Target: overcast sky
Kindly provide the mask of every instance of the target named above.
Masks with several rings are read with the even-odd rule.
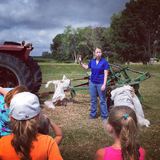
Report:
[[[104,26],[106,27],[110,25],[110,19],[113,14],[118,12],[125,8],[125,4],[128,0],[0,0],[0,42],[7,41],[15,41],[20,42],[24,40],[33,44],[34,48],[31,55],[40,55],[44,51],[49,51],[50,44],[52,43],[52,39],[58,34],[63,32],[65,26],[70,25],[75,28],[79,27],[92,26],[94,27],[99,26]]]

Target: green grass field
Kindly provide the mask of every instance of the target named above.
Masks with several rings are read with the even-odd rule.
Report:
[[[96,150],[102,147],[113,144],[111,138],[106,134],[104,125],[100,118],[93,120],[89,120],[88,117],[90,105],[89,102],[89,95],[85,93],[81,92],[77,92],[76,97],[72,100],[68,102],[67,106],[57,106],[55,110],[48,109],[44,109],[45,113],[62,128],[64,134],[64,138],[60,146],[61,152],[64,160],[93,160]],[[160,65],[153,65],[145,66],[140,64],[138,65],[130,65],[131,68],[141,71],[148,71],[153,76],[147,80],[142,82],[140,86],[140,91],[143,97],[143,102],[145,117],[151,121],[151,126],[148,128],[144,128],[140,129],[140,133],[139,140],[142,145],[146,150],[150,160],[160,160],[160,140],[159,136],[160,130],[160,107],[159,103],[160,97]],[[48,88],[44,88],[44,84],[49,80],[61,79],[64,74],[70,79],[79,78],[87,75],[85,70],[82,69],[79,65],[75,64],[71,64],[55,63],[51,61],[47,62],[39,62],[43,75],[43,84],[40,90],[40,92],[50,91],[54,89],[52,85]],[[70,96],[67,92],[67,98],[70,99]],[[76,82],[72,83],[75,84]]]

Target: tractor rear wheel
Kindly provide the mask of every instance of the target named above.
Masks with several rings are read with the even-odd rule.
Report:
[[[10,87],[12,88],[18,85],[25,85],[28,89],[32,91],[32,81],[31,74],[30,70],[26,64],[19,59],[13,56],[7,54],[1,53],[0,54],[0,86],[6,87]]]
[[[32,87],[32,92],[36,93],[37,92],[38,92],[41,86],[42,80],[42,75],[40,67],[37,63],[37,62],[34,61],[32,57],[29,57],[27,63],[27,64],[30,69],[32,76],[33,80]]]

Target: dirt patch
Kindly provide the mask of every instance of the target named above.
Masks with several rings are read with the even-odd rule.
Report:
[[[66,106],[58,106],[53,110],[45,108],[43,110],[50,118],[53,121],[61,127],[64,134],[64,138],[60,146],[60,149],[64,160],[93,160],[97,149],[110,145],[112,143],[112,139],[109,137],[105,131],[104,124],[99,116],[97,119],[92,120],[87,117],[89,117],[90,107],[89,95],[79,94],[73,100],[68,102]],[[148,128],[142,128],[140,131],[140,144],[145,148],[150,159],[159,160],[160,154],[160,137],[159,139],[160,128],[158,120],[160,119],[159,109],[144,108],[145,115],[147,119],[151,120],[151,122],[158,122],[153,124]]]

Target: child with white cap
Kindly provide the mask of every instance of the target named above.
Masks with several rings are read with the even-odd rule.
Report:
[[[0,107],[2,106],[1,103],[1,97],[2,97],[3,101],[3,106],[5,106],[5,110],[8,112],[4,112],[3,110],[3,114],[1,117],[1,107],[0,110],[0,137],[6,135],[10,134],[11,132],[8,126],[7,128],[6,124],[9,124],[10,123],[9,112],[10,108],[10,103],[13,97],[17,94],[23,92],[28,92],[28,90],[25,86],[21,85],[19,85],[14,88],[10,89],[7,88],[7,91],[6,88],[0,87],[0,93],[1,93],[4,95],[2,96],[0,96]],[[56,124],[51,121],[47,116],[42,113],[40,115],[39,113],[38,128],[38,132],[42,134],[50,134],[50,129],[54,132],[55,136],[54,139],[58,145],[61,143],[63,136],[63,134],[61,128]],[[5,125],[5,129],[4,127],[4,123]],[[4,101],[5,99],[5,103]],[[5,119],[5,123],[4,122]],[[7,123],[6,122],[7,119]]]
[[[62,160],[62,158],[58,147],[57,144],[53,138],[47,135],[45,135],[38,133],[38,118],[41,111],[39,100],[37,96],[29,92],[24,92],[13,95],[15,96],[11,99],[10,106],[10,110],[11,122],[12,134],[5,136],[0,139],[0,159],[3,160],[12,160],[10,159],[19,160],[49,160],[53,159],[58,160]]]

